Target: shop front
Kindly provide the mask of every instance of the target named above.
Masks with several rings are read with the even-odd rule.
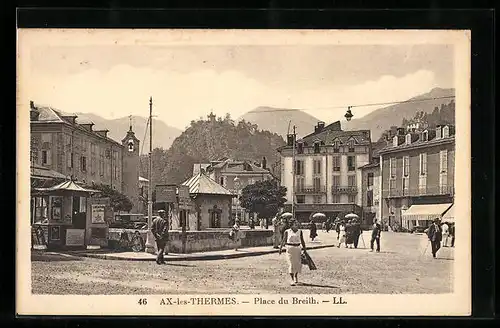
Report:
[[[31,198],[31,212],[32,234],[34,247],[43,248],[84,247],[93,243],[92,236],[93,223],[92,214],[94,203],[98,200],[91,197],[97,193],[97,191],[83,188],[77,185],[74,181],[69,180],[49,188],[33,188]],[[102,222],[106,222],[102,213],[103,218]],[[105,227],[106,223],[100,223]]]

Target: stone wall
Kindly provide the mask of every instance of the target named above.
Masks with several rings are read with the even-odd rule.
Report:
[[[238,245],[229,238],[229,234],[230,228],[224,229],[212,229],[201,231],[186,231],[186,253],[200,252],[233,249],[237,246],[239,248],[265,246],[269,246],[273,245],[273,230],[241,230],[242,237]],[[126,232],[129,236],[129,240],[132,241],[132,236],[136,230],[130,229],[117,229],[109,228],[109,248],[118,248],[118,243],[122,232]],[[176,253],[182,253],[182,240],[180,231],[170,231],[169,252]],[[139,232],[145,244],[147,230],[141,230]]]

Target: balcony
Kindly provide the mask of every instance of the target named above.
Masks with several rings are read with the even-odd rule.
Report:
[[[356,194],[357,192],[357,187],[355,186],[332,186],[332,193],[335,194]]]
[[[297,186],[295,189],[295,194],[299,194],[297,195],[304,194],[319,194],[326,193],[326,187],[324,186]]]
[[[299,203],[295,205],[295,212],[320,212],[324,213],[335,212],[339,212],[350,213],[348,212],[360,213],[362,208],[357,205],[352,203],[323,203],[321,204]],[[284,204],[284,210],[288,212],[292,212],[291,204]]]
[[[401,189],[397,189],[383,190],[383,198],[411,197],[430,196],[454,196],[454,186],[444,186],[442,187],[439,186],[435,187],[417,188]]]

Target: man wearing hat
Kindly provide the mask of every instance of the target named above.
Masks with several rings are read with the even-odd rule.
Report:
[[[441,228],[439,224],[440,222],[440,218],[436,218],[433,223],[429,228],[427,232],[428,237],[431,244],[433,258],[436,258],[437,251],[440,249],[441,245],[442,236],[442,232]]]
[[[168,221],[166,217],[166,210],[159,210],[158,212],[159,216],[154,219],[152,223],[151,230],[152,233],[155,238],[158,250],[156,262],[158,264],[164,264],[164,252],[168,242],[169,238],[168,229],[169,231],[169,225]]]

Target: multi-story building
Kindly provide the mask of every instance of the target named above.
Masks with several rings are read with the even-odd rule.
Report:
[[[31,154],[30,158],[32,167],[39,166],[59,173],[69,178],[87,185],[98,184],[105,184],[126,195],[134,205],[132,211],[137,211],[139,204],[139,141],[135,136],[131,126],[121,144],[107,137],[108,130],[94,130],[92,122],[79,120],[77,115],[64,113],[51,107],[37,106],[30,101]]]
[[[381,176],[380,187],[382,191],[379,204],[379,211],[384,223],[394,228],[402,227],[409,229],[415,226],[427,226],[433,218],[440,217],[450,208],[454,198],[455,132],[454,125],[444,125],[433,128],[428,128],[421,130],[407,130],[400,128],[388,138],[386,147],[379,151]]]
[[[268,170],[266,157],[265,159],[264,157],[261,163],[253,163],[249,161],[241,161],[225,158],[215,161],[208,164],[194,164],[193,170],[193,174],[199,173],[201,168],[211,179],[216,181],[222,186],[237,195],[241,195],[242,189],[248,185],[254,184],[259,181],[270,180],[274,178],[270,171]],[[248,221],[250,213],[246,212],[241,206],[238,199],[235,197],[232,204],[232,216],[233,220],[237,215],[244,223]]]
[[[281,185],[287,188],[287,202],[284,210],[290,211],[293,197],[295,194],[295,209],[296,217],[301,221],[309,220],[312,214],[319,212],[323,213],[330,217],[342,217],[348,213],[353,212],[361,216],[362,194],[361,190],[362,178],[362,172],[361,167],[371,162],[371,139],[369,130],[345,131],[341,129],[340,120],[327,126],[323,122],[319,122],[312,133],[295,142],[295,153],[293,154],[294,134],[288,135],[286,145],[278,149],[281,161]],[[295,155],[295,163],[292,156]],[[295,181],[295,191],[293,188]]]

